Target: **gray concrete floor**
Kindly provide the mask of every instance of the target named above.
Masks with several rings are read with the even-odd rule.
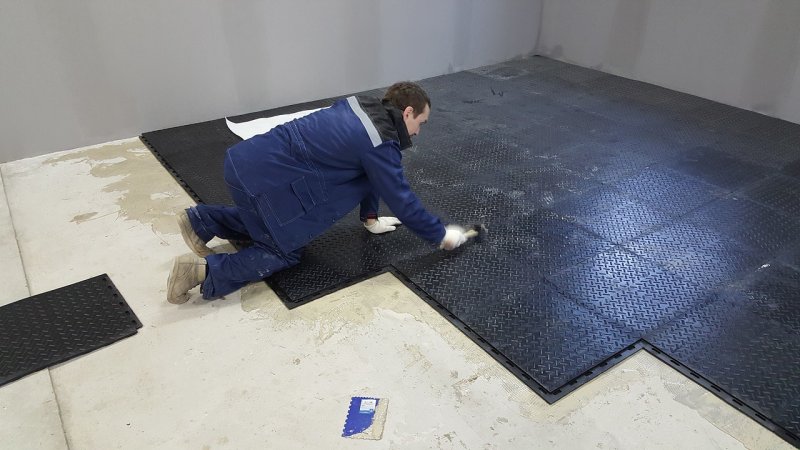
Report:
[[[0,387],[0,449],[177,449],[291,449],[298,448],[341,449],[728,448],[790,448],[782,440],[661,362],[641,351],[554,405],[548,405],[395,278],[385,273],[291,311],[262,283],[217,301],[204,302],[196,291],[188,304],[177,306],[165,302],[165,283],[172,258],[187,252],[174,221],[175,212],[192,204],[190,199],[137,138],[2,164],[0,197],[1,305],[107,272],[144,325],[137,335]],[[340,437],[350,398],[361,394],[390,400],[382,440],[367,442]]]

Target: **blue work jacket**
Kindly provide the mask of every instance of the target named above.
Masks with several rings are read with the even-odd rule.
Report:
[[[389,104],[375,98],[354,96],[336,102],[330,107],[276,127],[268,132],[240,142],[228,150],[229,168],[239,185],[250,198],[252,205],[263,221],[277,246],[286,253],[304,246],[361,203],[361,220],[377,216],[379,198],[383,200],[399,220],[420,237],[434,244],[439,244],[445,235],[445,229],[439,218],[427,212],[410,188],[403,171],[401,150],[410,146],[411,141],[400,111]]]

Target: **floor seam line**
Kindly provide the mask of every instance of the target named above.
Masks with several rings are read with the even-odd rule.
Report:
[[[12,210],[8,197],[8,191],[5,178],[1,169],[0,172],[0,185],[2,183],[4,198],[7,208],[12,231],[14,235],[14,239],[22,268],[24,279],[25,277],[26,288],[28,292],[28,295],[32,295],[30,282],[28,276],[17,233]]]
[[[0,183],[3,189],[3,199],[7,207],[11,229],[13,233],[20,261],[28,295],[32,295],[30,282],[28,276],[22,252],[17,233],[12,210],[8,195],[8,191],[5,178],[3,174],[2,166],[0,166]],[[71,449],[67,435],[62,413],[61,407],[53,380],[52,373],[50,368],[46,368],[47,372],[57,409],[63,437],[64,437],[64,442],[68,450]]]
[[[62,433],[66,447],[69,450],[71,449],[71,447],[68,436],[66,431],[66,427],[63,418],[63,414],[60,401],[59,400],[58,394],[56,391],[55,384],[53,380],[52,370],[49,368],[47,368],[48,376],[49,377],[59,417],[61,423]]]

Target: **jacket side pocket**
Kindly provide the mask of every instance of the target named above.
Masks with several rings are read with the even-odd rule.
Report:
[[[291,182],[289,186],[284,185],[284,187],[272,189],[256,196],[256,201],[261,214],[265,220],[269,223],[274,221],[278,226],[284,226],[289,224],[308,213],[316,204],[306,182],[304,176]]]

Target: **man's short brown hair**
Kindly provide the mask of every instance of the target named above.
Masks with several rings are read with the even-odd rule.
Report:
[[[383,99],[389,102],[401,111],[410,105],[414,110],[414,117],[424,112],[426,104],[430,108],[430,100],[426,92],[418,85],[412,82],[405,81],[398,82],[389,87]]]

